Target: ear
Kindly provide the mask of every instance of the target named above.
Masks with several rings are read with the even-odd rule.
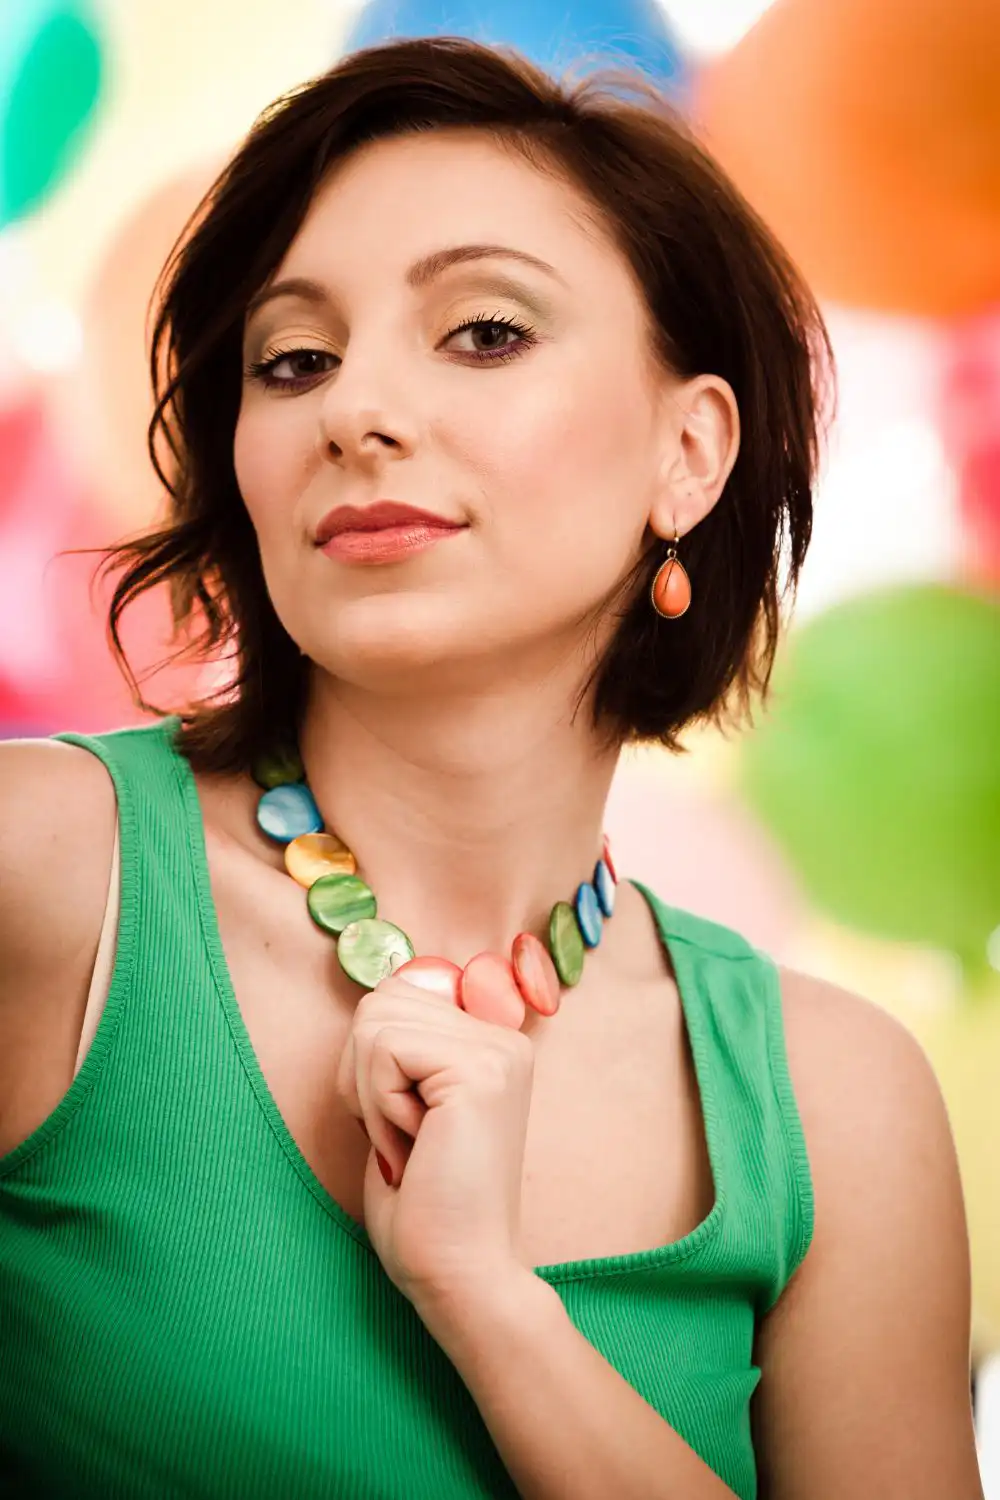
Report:
[[[660,483],[650,516],[650,526],[661,538],[672,539],[676,533],[683,537],[712,509],[722,492],[737,457],[740,438],[739,412],[731,386],[721,377],[705,373],[673,387],[666,399],[665,415],[667,442]]]

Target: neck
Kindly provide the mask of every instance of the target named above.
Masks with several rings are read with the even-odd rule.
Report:
[[[519,930],[544,936],[553,903],[572,899],[580,882],[590,879],[601,852],[604,808],[619,752],[599,745],[585,703],[572,723],[561,683],[548,700],[535,681],[473,696],[375,696],[317,671],[312,684],[300,744],[306,776],[328,829],[338,834],[356,854],[359,873],[377,895],[380,913],[408,932],[418,954],[437,954],[462,965],[485,948],[505,954]]]

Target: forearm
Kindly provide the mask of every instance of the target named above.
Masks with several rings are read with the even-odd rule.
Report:
[[[421,1315],[463,1378],[523,1500],[606,1500],[613,1495],[616,1500],[732,1500],[733,1493],[701,1458],[576,1329],[554,1289],[527,1270],[524,1275],[479,1296]]]

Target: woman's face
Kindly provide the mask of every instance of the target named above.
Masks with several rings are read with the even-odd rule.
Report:
[[[331,674],[360,686],[416,687],[429,676],[484,684],[491,665],[507,673],[534,662],[541,672],[602,645],[613,621],[592,632],[592,618],[637,558],[664,462],[663,375],[655,375],[644,330],[642,301],[625,261],[591,222],[582,196],[472,131],[393,138],[363,146],[327,180],[270,284],[304,282],[251,308],[245,325],[244,365],[270,368],[245,375],[234,452],[238,482],[257,534],[267,586],[281,622],[302,650]],[[385,561],[327,554],[314,541],[320,522],[337,506],[367,507],[384,500],[415,506],[462,525],[431,545]],[[507,247],[486,255],[453,252],[469,246]]]

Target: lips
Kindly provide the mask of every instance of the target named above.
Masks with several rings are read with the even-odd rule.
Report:
[[[380,501],[366,507],[340,506],[328,513],[319,523],[314,538],[316,547],[321,547],[336,537],[346,532],[360,533],[373,532],[408,526],[446,530],[460,529],[463,524],[424,510],[392,501]]]

